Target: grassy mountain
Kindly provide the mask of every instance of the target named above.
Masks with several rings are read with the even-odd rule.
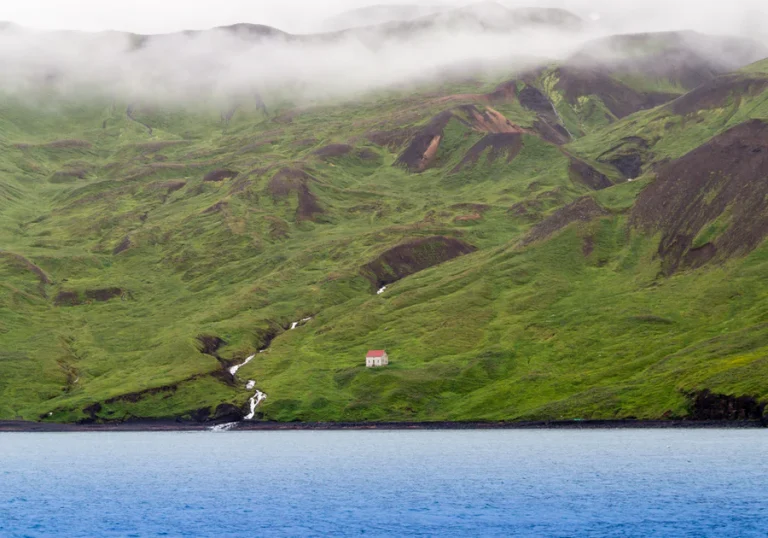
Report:
[[[567,62],[533,71],[401,92],[390,91],[349,102],[301,108],[249,99],[229,108],[92,100],[63,104],[6,97],[0,111],[0,418],[64,421],[180,417],[197,420],[242,418],[256,388],[268,396],[256,409],[256,418],[278,420],[441,420],[663,417],[728,418],[759,416],[768,397],[765,216],[768,139],[768,71],[762,62],[728,74],[717,73],[692,90],[649,77],[647,86],[631,84],[599,62],[590,65],[591,77]],[[387,349],[392,364],[383,370],[363,368],[367,349]],[[256,355],[233,376],[229,369]]]

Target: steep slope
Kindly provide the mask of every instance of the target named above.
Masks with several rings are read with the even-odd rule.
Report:
[[[768,51],[763,45],[746,39],[706,35],[693,32],[664,32],[658,33],[614,36],[587,43],[582,49],[560,64],[524,73],[518,78],[500,85],[489,97],[495,102],[517,97],[523,106],[541,113],[550,108],[552,113],[547,123],[567,131],[566,141],[586,135],[637,112],[650,109],[669,102],[702,85],[714,83],[716,77],[742,67],[768,55]]]
[[[572,150],[596,160],[612,164],[626,164],[625,177],[637,177],[643,172],[651,171],[666,160],[677,158],[705,143],[714,136],[751,119],[768,119],[768,73],[762,70],[764,61],[749,66],[740,71],[719,76],[672,101],[653,110],[642,112],[627,118],[575,142],[571,146]]]
[[[642,192],[633,210],[633,222],[647,231],[662,233],[659,251],[665,273],[672,273],[680,267],[698,267],[716,258],[725,259],[749,253],[762,243],[768,230],[768,126],[765,121],[751,120],[726,131],[684,156],[661,167],[654,182]]]
[[[659,108],[634,113],[573,142],[539,77],[514,73],[511,85],[471,82],[318,107],[271,106],[269,116],[256,103],[222,113],[216,108],[155,106],[116,102],[63,103],[55,110],[7,98],[0,108],[0,417],[55,421],[120,421],[138,418],[176,418],[199,421],[237,420],[252,413],[255,420],[483,420],[603,418],[758,418],[768,398],[765,280],[768,258],[765,241],[766,114],[760,64],[713,81]],[[368,349],[388,349],[390,367],[367,371],[362,359]]]
[[[712,80],[717,76],[737,69],[768,56],[768,49],[760,42],[738,37],[707,35],[692,31],[618,35],[588,42],[568,62],[576,65],[600,63],[614,77],[640,89],[656,90],[666,87],[668,92],[678,93],[682,90],[690,90]]]

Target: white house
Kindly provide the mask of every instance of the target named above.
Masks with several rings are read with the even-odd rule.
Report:
[[[387,366],[389,362],[387,353],[383,350],[372,350],[367,353],[366,360],[366,367],[371,368],[376,367]]]

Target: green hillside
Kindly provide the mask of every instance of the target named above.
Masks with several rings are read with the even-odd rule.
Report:
[[[255,419],[287,421],[500,420],[616,418],[756,418],[768,400],[768,244],[768,122],[768,73],[762,62],[691,89],[654,79],[643,86],[619,75],[589,74],[568,64],[404,92],[383,92],[353,101],[297,107],[273,98],[244,99],[230,106],[150,107],[139,103],[2,99],[0,114],[0,419],[63,421],[118,421],[135,418],[238,419],[247,413],[255,388],[268,396],[256,409]],[[391,362],[388,368],[366,370],[363,360],[368,349],[387,349]],[[233,376],[228,369],[256,355]]]

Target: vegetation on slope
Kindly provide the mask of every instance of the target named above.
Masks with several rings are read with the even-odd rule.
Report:
[[[560,68],[498,80],[453,84],[407,95],[389,93],[354,102],[295,109],[287,106],[265,113],[259,102],[245,102],[222,113],[220,108],[168,109],[116,102],[38,106],[6,99],[0,111],[0,417],[67,421],[181,417],[194,420],[237,419],[245,413],[250,378],[268,395],[256,418],[278,420],[499,420],[565,418],[753,417],[755,409],[733,404],[741,395],[758,404],[767,400],[765,278],[768,260],[762,224],[739,248],[720,247],[763,218],[763,210],[729,194],[740,185],[765,183],[762,166],[748,166],[729,177],[726,164],[694,153],[704,143],[720,147],[729,128],[747,129],[754,154],[768,151],[766,130],[745,121],[768,117],[761,71],[753,66],[741,73],[722,77],[655,109],[591,121],[552,77]],[[670,265],[660,247],[685,236],[682,255],[712,244],[719,253],[701,263]],[[584,95],[608,93],[593,104],[604,113],[612,100],[623,108],[636,97],[622,86],[585,86]],[[669,185],[687,189],[672,213],[694,215],[684,222],[656,220],[656,206],[670,199]],[[363,368],[366,350],[387,348],[391,366],[377,371]],[[686,176],[691,161],[697,178],[720,173],[717,185],[703,187]],[[256,353],[233,377],[228,369]]]

